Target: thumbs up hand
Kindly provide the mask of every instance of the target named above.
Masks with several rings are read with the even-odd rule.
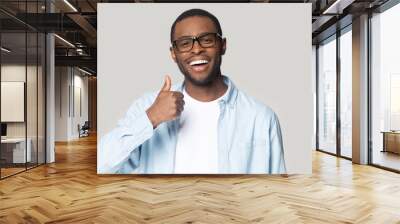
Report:
[[[153,128],[156,128],[160,123],[176,119],[181,113],[184,107],[183,93],[176,91],[170,91],[171,87],[171,79],[167,74],[165,77],[164,83],[154,103],[150,106],[146,112],[150,120],[153,125]]]
[[[166,74],[164,81],[163,87],[162,87],[161,91],[170,91],[171,85],[171,80],[169,76],[167,75]]]

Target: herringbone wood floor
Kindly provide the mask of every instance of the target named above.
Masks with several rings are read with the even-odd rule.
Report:
[[[258,175],[210,176],[102,176],[96,175],[96,139],[92,137],[65,144],[56,144],[56,163],[39,167],[24,173],[0,181],[0,223],[173,223],[373,223],[400,223],[400,175],[368,166],[351,165],[351,162],[318,152],[313,153],[313,175],[273,176]]]

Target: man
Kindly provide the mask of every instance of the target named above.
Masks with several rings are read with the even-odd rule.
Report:
[[[283,154],[283,148],[280,128],[277,115],[269,108],[237,89],[231,80],[227,77],[222,75],[220,69],[222,58],[226,50],[226,40],[223,36],[219,21],[215,16],[204,10],[198,9],[192,9],[182,13],[175,21],[171,28],[171,55],[185,78],[183,83],[172,86],[170,77],[166,76],[161,90],[155,93],[146,95],[135,101],[117,127],[101,139],[99,146],[98,173],[177,173],[204,174],[217,173],[221,174],[233,173],[237,174],[250,173],[273,174],[286,173]]]

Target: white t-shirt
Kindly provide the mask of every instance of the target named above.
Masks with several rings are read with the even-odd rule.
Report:
[[[218,102],[221,97],[215,100],[208,102],[201,102],[189,96],[187,92],[183,90],[185,105],[180,117],[175,158],[175,173],[198,174],[207,174],[218,173],[218,135],[218,122],[220,111]]]

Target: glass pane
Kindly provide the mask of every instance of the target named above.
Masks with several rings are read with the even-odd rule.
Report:
[[[317,118],[316,113],[316,101],[317,97],[316,88],[316,76],[317,72],[316,70],[317,60],[316,51],[316,47],[314,44],[312,47],[312,70],[313,94],[313,136],[312,143],[315,148],[314,149],[315,151],[316,147],[316,135],[317,137],[316,128],[316,122]]]
[[[25,111],[26,72],[26,34],[21,32],[22,33],[1,33],[1,45],[7,51],[1,50],[2,57],[1,58],[1,120],[3,132],[1,142],[2,177],[8,176],[15,173],[25,170],[26,162],[30,160],[30,153],[32,152],[26,150],[26,134]]]
[[[38,148],[38,163],[41,164],[45,163],[45,61],[46,57],[45,50],[45,35],[41,33],[38,36],[39,39],[38,44],[38,73],[37,82],[38,80],[38,144],[37,142]]]
[[[28,43],[27,49],[28,47],[27,78],[27,97],[26,101],[27,105],[27,136],[28,150],[30,147],[30,159],[27,164],[28,168],[33,167],[37,165],[37,159],[38,155],[37,150],[37,134],[38,130],[37,121],[37,90],[38,58],[38,48],[37,50],[38,42],[38,37],[36,32],[27,33]]]
[[[318,139],[319,149],[322,150],[333,153],[336,153],[336,41],[335,39],[323,45],[318,48],[318,63],[319,67],[318,76],[318,114]]]
[[[372,19],[372,66],[372,131],[372,163],[398,170],[400,170],[400,90],[400,65],[399,61],[400,55],[400,34],[398,31],[398,26],[400,19],[400,4],[380,14],[375,15]]]
[[[352,156],[352,35],[351,30],[340,37],[340,65],[341,70],[340,75],[340,104],[341,136],[341,155],[351,158]]]
[[[29,29],[27,32],[27,78],[26,82],[27,90],[26,108],[27,112],[27,142],[28,146],[26,149],[31,151],[27,165],[28,169],[37,165],[37,76],[38,70],[37,66],[38,62],[38,51],[37,47],[38,43],[38,39],[37,32]],[[37,18],[29,16],[39,11],[39,6],[37,1],[28,1],[27,4],[26,11],[28,14],[28,20],[33,24],[37,23]]]

